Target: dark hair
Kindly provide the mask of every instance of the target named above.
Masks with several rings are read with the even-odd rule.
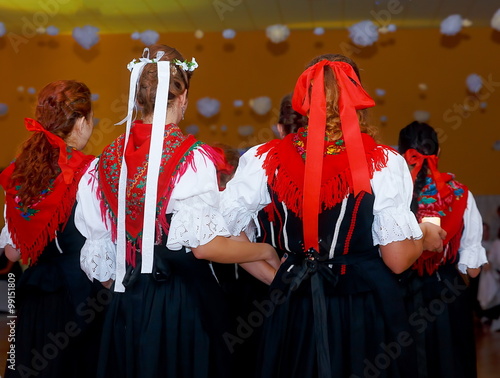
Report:
[[[403,155],[408,149],[415,149],[420,153],[426,155],[436,155],[439,150],[439,143],[437,134],[431,126],[425,123],[414,121],[399,131],[398,150]],[[415,180],[412,206],[412,210],[416,212],[418,204],[416,202],[421,191],[425,185],[425,180],[427,175],[428,165],[425,160],[422,167]]]
[[[72,80],[60,80],[48,84],[39,92],[38,101],[35,113],[37,121],[47,130],[65,140],[73,129],[77,120],[83,117],[90,121],[91,113],[91,93],[87,86],[83,83]],[[18,193],[23,208],[29,207],[39,196],[41,191],[48,188],[50,182],[61,172],[58,165],[59,149],[52,146],[44,134],[36,131],[21,147],[21,151],[15,162],[15,168],[11,177],[11,185],[22,184]]]
[[[283,132],[287,135],[291,133],[295,133],[298,129],[307,125],[307,118],[294,110],[293,111],[292,104],[292,93],[285,95],[282,99],[280,105],[280,112],[278,122],[280,124],[283,126]]]
[[[331,67],[325,65],[324,76],[324,82],[325,88],[327,120],[326,125],[326,133],[329,140],[335,140],[341,138],[342,134],[340,120],[338,105],[339,94],[339,90],[335,76]],[[361,84],[361,80],[358,66],[353,60],[346,56],[339,54],[323,54],[310,61],[306,68],[308,68],[323,60],[328,60],[334,62],[345,62],[352,66]],[[377,129],[368,123],[368,114],[367,109],[362,109],[357,111],[361,132],[366,133],[375,138],[377,133]]]
[[[158,51],[162,51],[166,54],[159,60],[164,61],[171,61],[170,70],[170,82],[168,98],[169,103],[174,100],[186,90],[189,90],[190,79],[192,75],[192,71],[186,71],[172,62],[174,60],[184,61],[184,58],[175,48],[160,44],[148,46],[150,58],[155,58]],[[157,64],[151,63],[145,66],[140,76],[137,95],[137,102],[141,107],[143,116],[153,115],[158,81]]]

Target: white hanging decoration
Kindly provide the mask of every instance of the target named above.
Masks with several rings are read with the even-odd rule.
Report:
[[[73,30],[72,35],[75,40],[79,45],[88,50],[93,46],[99,41],[98,28],[90,25],[87,25],[81,28],[76,26]]]
[[[398,29],[397,28],[395,24],[388,24],[390,25],[385,25],[379,28],[378,31],[381,34],[386,34],[390,32],[394,32]]]
[[[17,89],[18,92],[20,93],[24,92],[25,88],[22,86],[18,86]]]
[[[382,115],[380,118],[380,122],[382,123],[386,123],[388,119],[389,118],[385,115]]]
[[[418,85],[418,89],[422,91],[427,91],[428,87],[426,83],[419,83]]]
[[[232,29],[224,29],[222,33],[224,39],[233,39],[236,35],[236,31]]]
[[[204,36],[204,32],[201,30],[199,29],[194,32],[194,34],[195,38],[200,39],[202,39]]]
[[[222,132],[226,132],[228,129],[227,125],[222,125],[221,124],[220,129]]]
[[[498,9],[493,16],[491,20],[491,27],[496,30],[499,31],[500,31],[500,9]]]
[[[0,116],[2,116],[8,113],[9,107],[8,109],[8,105],[4,103],[0,103]]]
[[[348,28],[349,32],[349,36],[353,43],[359,46],[366,47],[374,44],[378,39],[379,35],[377,26],[370,20],[365,20],[352,25]]]
[[[285,25],[279,24],[275,24],[277,25],[272,25],[267,27],[266,30],[266,34],[269,39],[274,43],[280,43],[284,41],[289,37],[290,33],[290,32],[289,28]]]
[[[157,43],[157,42],[159,38],[159,33],[153,30],[147,30],[141,33],[137,32],[132,33],[131,38],[135,40],[136,40],[140,39],[143,44],[147,46]]]
[[[243,105],[243,101],[239,99],[235,100],[234,99],[233,106],[236,107],[242,107]]]
[[[99,94],[95,93],[92,93],[91,96],[91,101],[97,101],[99,98],[100,97]]]
[[[51,36],[55,36],[59,34],[59,29],[56,27],[52,25],[46,28],[46,34]]]
[[[417,121],[422,123],[427,122],[430,118],[430,113],[427,111],[422,110],[418,110],[414,112],[414,119]]]
[[[458,34],[462,29],[462,27],[468,27],[472,25],[471,21],[467,19],[463,19],[461,15],[457,14],[453,14],[444,19],[441,23],[440,28],[441,34],[451,36]]]
[[[191,124],[185,128],[186,133],[193,135],[197,135],[199,131],[199,129],[198,125],[194,124]]]
[[[474,93],[478,93],[481,89],[483,84],[482,79],[478,74],[472,73],[466,78],[466,82],[467,88],[470,92]]]
[[[376,96],[380,97],[384,97],[386,93],[386,91],[384,89],[378,88],[376,89],[375,90]]]
[[[35,94],[36,92],[35,88],[33,87],[29,87],[27,90],[28,93],[31,94]]]
[[[250,106],[254,112],[260,115],[264,115],[268,113],[271,109],[272,106],[272,102],[270,98],[266,96],[262,96],[250,100],[249,103]]]
[[[197,109],[199,113],[207,118],[209,118],[219,113],[220,107],[220,102],[216,99],[208,97],[200,98],[197,102]]]
[[[480,108],[482,109],[486,109],[488,105],[488,103],[483,101],[483,102],[480,103]]]
[[[323,35],[325,33],[325,29],[322,27],[316,27],[313,31],[314,34],[317,35]]]
[[[0,22],[0,37],[4,36],[6,33],[6,28],[4,23],[2,22]]]
[[[136,40],[140,39],[141,33],[140,33],[136,31],[137,32],[135,32],[131,34],[131,38],[134,40]]]
[[[244,137],[252,135],[254,132],[254,127],[250,125],[243,125],[238,127],[238,133],[239,135]]]

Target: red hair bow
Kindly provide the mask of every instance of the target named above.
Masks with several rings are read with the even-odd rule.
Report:
[[[353,185],[353,189],[355,196],[362,191],[371,193],[370,178],[356,110],[363,109],[374,106],[375,102],[362,87],[352,66],[344,62],[334,62],[327,60],[322,60],[304,71],[298,79],[294,91],[292,101],[292,107],[298,112],[309,117],[307,148],[305,166],[303,207],[304,211],[304,246],[306,250],[312,247],[318,250],[317,235],[323,153],[326,124],[326,100],[324,86],[324,69],[327,65],[333,70],[339,89],[339,112],[341,124]]]

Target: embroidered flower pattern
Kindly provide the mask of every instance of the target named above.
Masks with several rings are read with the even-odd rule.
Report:
[[[304,131],[299,134],[297,133],[293,138],[293,143],[301,157],[305,160],[306,156],[306,150],[304,141],[307,137],[307,131]],[[334,142],[328,142],[324,154],[327,155],[335,155],[339,154],[345,150],[344,140],[340,139]],[[325,142],[327,139],[325,136]]]
[[[15,201],[18,206],[16,208],[20,213],[20,214],[25,220],[30,221],[35,214],[39,212],[39,210],[35,209],[36,205],[46,197],[46,195],[52,192],[54,179],[53,181],[52,179],[49,185],[49,188],[42,190],[39,195],[37,200],[31,206],[26,209],[24,209],[23,203],[21,203],[19,196],[15,196]],[[16,185],[16,191],[19,191],[21,189],[21,185]]]
[[[464,193],[464,189],[457,185],[456,181],[454,181],[454,175],[451,175],[452,179],[446,183],[453,192],[453,196],[450,195],[445,198],[441,198],[437,189],[435,181],[429,176],[426,177],[424,186],[418,199],[419,209],[419,214],[421,217],[428,216],[434,216],[445,217],[447,212],[451,212],[452,208],[451,204],[453,200],[462,197]]]

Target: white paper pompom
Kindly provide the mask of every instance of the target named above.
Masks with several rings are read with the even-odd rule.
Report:
[[[495,13],[491,20],[491,27],[496,30],[499,31],[500,31],[500,9],[498,9]]]
[[[480,108],[482,109],[486,109],[488,105],[488,103],[483,101],[483,102],[480,103]]]
[[[51,36],[55,36],[59,34],[59,29],[56,27],[51,25],[46,28],[46,34]]]
[[[375,91],[376,95],[376,96],[381,97],[385,96],[386,92],[384,89],[377,88]]]
[[[36,92],[35,88],[33,87],[29,87],[27,90],[28,93],[31,94],[35,94]]]
[[[385,123],[387,122],[388,118],[386,115],[382,115],[380,118],[380,122]]]
[[[146,30],[140,34],[140,40],[147,46],[154,44],[158,41],[159,37],[159,33],[153,30]]]
[[[226,132],[228,129],[227,125],[222,125],[221,124],[220,129],[222,132]]]
[[[253,111],[258,114],[260,115],[264,115],[269,112],[272,106],[272,102],[270,98],[266,96],[263,96],[250,100],[249,104]]]
[[[97,101],[99,98],[100,97],[99,94],[95,93],[92,93],[91,96],[91,101]]]
[[[185,128],[186,133],[189,134],[194,135],[198,134],[199,130],[199,127],[193,123]]]
[[[325,29],[322,27],[316,27],[313,32],[316,35],[323,35],[325,33]]]
[[[243,105],[243,101],[238,99],[239,100],[234,100],[233,105],[235,107],[242,107]]]
[[[2,116],[8,113],[8,105],[4,103],[0,103],[0,116]]]
[[[367,20],[356,23],[348,28],[349,32],[349,36],[353,43],[359,46],[363,47],[372,45],[377,41],[379,36],[378,29],[374,23],[370,20]]]
[[[203,31],[198,29],[199,30],[196,30],[194,34],[195,38],[200,39],[202,39],[204,37],[204,33]]]
[[[427,122],[430,118],[430,113],[427,111],[422,110],[418,110],[414,112],[414,119],[419,122]]]
[[[223,38],[228,39],[233,39],[236,35],[236,31],[232,29],[226,29],[222,31]]]
[[[135,32],[131,34],[131,38],[134,40],[136,40],[140,39],[141,35],[141,33],[140,33],[136,31],[137,32]]]
[[[22,86],[18,86],[17,89],[18,92],[20,93],[24,92],[25,88]]]
[[[250,125],[245,125],[243,126],[239,126],[238,129],[238,134],[241,136],[249,136],[253,134],[254,132],[254,127]]]
[[[466,79],[466,82],[467,88],[470,92],[474,93],[478,93],[481,89],[483,84],[482,82],[482,78],[478,74],[472,73],[474,74],[470,74]]]
[[[279,43],[284,41],[288,38],[290,34],[290,30],[289,29],[286,25],[276,24],[277,25],[272,25],[267,27],[266,30],[266,34],[269,39],[274,43]]]
[[[220,108],[220,102],[216,99],[208,97],[200,98],[197,102],[197,109],[200,114],[208,118],[209,118],[215,115],[219,112]]]
[[[422,91],[426,91],[428,88],[427,84],[425,83],[419,83],[418,85],[418,89]]]
[[[90,25],[87,25],[81,28],[77,27],[73,29],[72,35],[76,42],[85,49],[89,49],[93,46],[99,41],[98,28]]]
[[[441,22],[440,29],[441,33],[448,36],[452,36],[457,34],[461,31],[463,24],[463,20],[461,16],[457,14],[453,14],[455,15],[451,15],[446,18]]]
[[[0,37],[1,37],[6,34],[6,28],[3,22],[0,22]]]

